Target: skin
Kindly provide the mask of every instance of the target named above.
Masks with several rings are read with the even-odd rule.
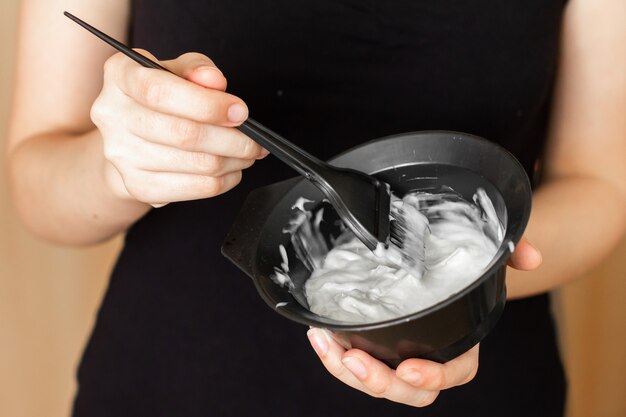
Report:
[[[126,0],[23,0],[19,34],[18,69],[6,157],[13,200],[22,220],[33,232],[49,240],[72,245],[94,244],[122,232],[149,210],[171,202],[213,197],[237,186],[243,171],[268,153],[234,128],[248,116],[244,101],[225,92],[226,79],[208,57],[190,53],[162,64],[186,80],[164,72],[143,68],[119,54],[63,17],[62,10],[68,10],[124,41],[130,6]],[[562,57],[545,160],[545,180],[533,196],[533,211],[526,235],[534,244],[522,239],[511,258],[507,281],[511,299],[546,292],[570,281],[601,261],[616,245],[626,229],[626,116],[626,48],[626,2],[619,0],[569,0],[565,16]],[[420,359],[408,359],[394,371],[360,350],[345,350],[322,329],[311,329],[307,335],[326,369],[341,381],[370,395],[415,406],[432,404],[440,391],[471,381],[478,368],[478,346],[444,365]]]

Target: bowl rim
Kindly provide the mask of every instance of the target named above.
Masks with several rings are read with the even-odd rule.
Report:
[[[480,286],[486,281],[498,273],[499,269],[506,268],[505,260],[512,254],[508,246],[510,241],[516,246],[522,237],[529,220],[532,207],[532,188],[527,174],[523,166],[512,153],[502,146],[479,136],[463,132],[444,130],[425,130],[395,134],[373,139],[348,149],[329,159],[329,163],[335,162],[347,154],[364,147],[380,142],[398,138],[405,138],[417,136],[430,136],[434,134],[442,135],[449,139],[469,140],[482,143],[495,149],[508,157],[523,175],[526,206],[523,210],[518,228],[511,233],[507,224],[504,238],[492,260],[480,276],[467,286],[443,300],[425,309],[401,316],[380,321],[365,323],[354,323],[342,322],[320,316],[307,309],[296,301],[299,307],[306,310],[315,317],[311,318],[293,313],[287,308],[277,307],[276,302],[265,290],[257,277],[253,277],[254,284],[264,301],[279,314],[301,324],[344,332],[354,332],[374,330],[389,327],[422,318],[442,309],[464,297]],[[297,186],[301,182],[297,181],[289,190]],[[288,197],[284,195],[279,202]],[[376,171],[370,173],[375,174],[383,169]],[[261,229],[265,229],[265,222]],[[303,177],[301,181],[306,181]]]

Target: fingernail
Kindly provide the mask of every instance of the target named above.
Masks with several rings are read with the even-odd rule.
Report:
[[[364,365],[358,358],[354,357],[346,357],[342,359],[342,362],[346,368],[352,372],[357,378],[362,379],[366,378],[367,374],[367,371]]]
[[[320,357],[324,357],[328,351],[329,347],[328,340],[318,329],[313,328],[307,331],[307,335],[312,346],[316,352]]]
[[[241,104],[237,103],[230,106],[228,110],[228,119],[232,122],[240,122],[244,121],[247,117],[248,113],[247,108]]]
[[[408,383],[413,385],[417,385],[421,383],[423,379],[423,375],[419,372],[417,370],[411,369],[413,370],[409,370],[401,375],[399,375],[400,378]]]
[[[197,68],[196,67],[196,71],[214,71],[218,72],[223,75],[224,75],[220,69],[216,67],[213,67],[209,65],[202,65]]]
[[[150,205],[154,208],[160,208],[165,206],[169,203],[155,203]]]
[[[223,72],[216,67],[208,66],[200,66],[196,68],[196,72],[207,73],[212,72],[216,72],[223,76]]]
[[[222,72],[218,69],[214,67],[208,66],[199,66],[193,70],[193,76],[196,82],[204,83],[208,83],[212,81],[216,76],[223,77]]]
[[[267,149],[263,148],[262,147],[259,157],[256,159],[262,159],[266,157],[266,156],[270,154],[270,153]]]

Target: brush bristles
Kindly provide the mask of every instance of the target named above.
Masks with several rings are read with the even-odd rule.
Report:
[[[390,234],[389,243],[399,249],[405,261],[412,267],[420,265],[424,266],[425,258],[425,235],[431,232],[428,227],[421,233],[417,230],[410,230],[405,220],[401,209],[397,212],[390,213],[391,218],[390,227]]]

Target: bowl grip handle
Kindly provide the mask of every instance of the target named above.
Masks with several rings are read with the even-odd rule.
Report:
[[[297,182],[303,180],[302,177],[296,177],[257,189],[249,194],[240,210],[224,240],[221,247],[221,253],[250,277],[254,277],[254,266],[256,262],[256,252],[263,228],[268,217],[277,204]]]

